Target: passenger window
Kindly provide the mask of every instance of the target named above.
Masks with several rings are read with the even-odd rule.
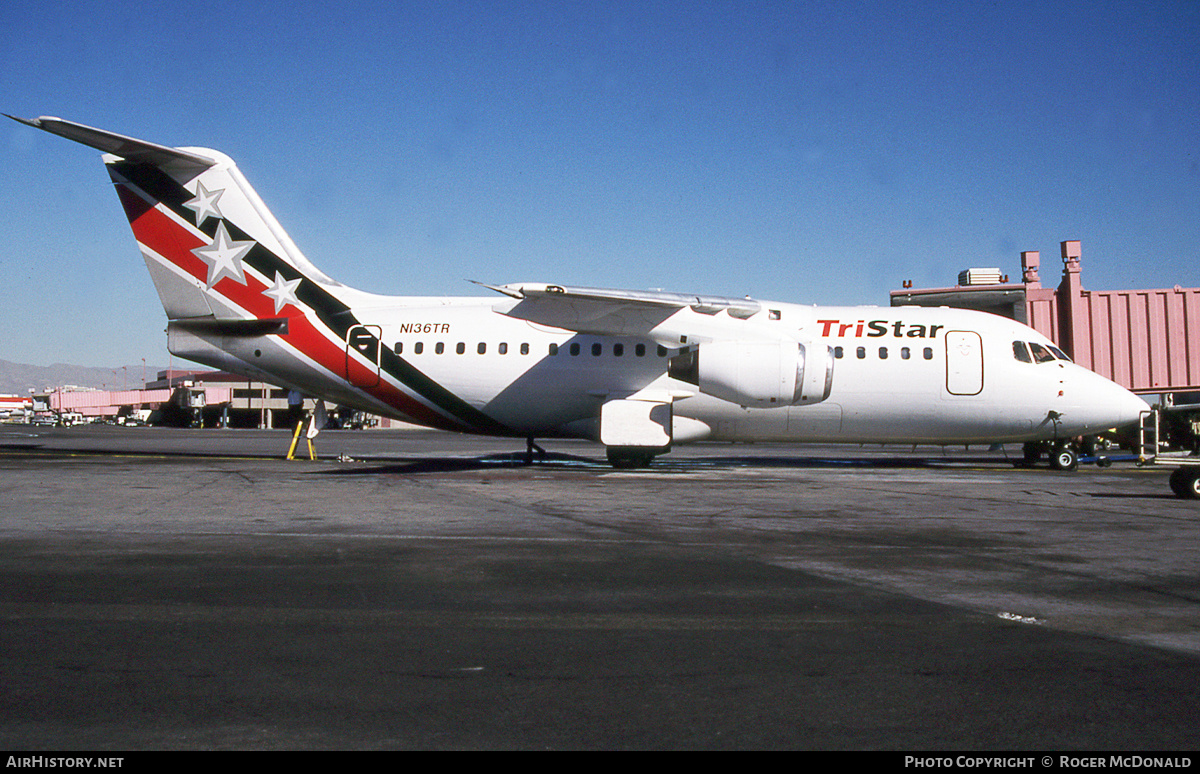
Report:
[[[415,354],[419,355],[423,353],[423,342],[416,342],[413,349]]]
[[[394,346],[394,351],[396,355],[401,355],[403,351],[403,342],[396,342]]]
[[[520,349],[520,355],[528,355],[530,351],[530,347],[528,343],[522,343]]]
[[[572,343],[570,349],[570,354],[573,356],[578,356],[580,353],[580,343]]]
[[[498,354],[504,355],[507,354],[508,348],[507,343],[503,342],[498,345]]]
[[[929,360],[933,360],[933,349],[929,347],[925,347],[923,351],[923,355],[924,359]]]
[[[887,347],[880,347],[878,353],[879,351],[879,358],[882,360],[886,360],[888,357],[888,351]]]
[[[635,347],[635,354],[637,357],[641,357],[645,356],[646,348],[644,344],[639,343]]]
[[[456,353],[460,355],[465,353],[465,343],[459,342],[456,346]]]
[[[550,343],[548,350],[548,354],[551,356],[555,356],[558,354],[559,346],[555,343]]]
[[[858,347],[856,351],[856,357],[859,359],[865,359],[866,355],[866,351],[865,347]]]
[[[907,347],[903,347],[901,350],[901,357],[904,361],[910,359],[911,355],[911,349]]]
[[[841,345],[834,348],[834,354],[835,358],[840,359],[844,358],[844,349]]]
[[[435,353],[440,355],[444,353],[445,346],[443,342],[438,342],[435,346]]]
[[[1030,348],[1035,362],[1040,363],[1052,362],[1055,358],[1053,354],[1045,347],[1037,343],[1030,343]]]
[[[665,347],[661,345],[657,345],[657,356],[661,358],[667,356],[667,351]]]
[[[486,343],[480,342],[477,346],[477,353],[481,355],[486,354]]]
[[[1018,341],[1012,342],[1014,358],[1019,361],[1027,363],[1031,363],[1032,361],[1028,348],[1024,342]]]
[[[619,343],[615,343],[613,349],[613,355],[617,357],[623,356],[623,344]]]
[[[602,353],[602,345],[599,343],[594,343],[591,348],[591,354],[594,356],[600,356]]]

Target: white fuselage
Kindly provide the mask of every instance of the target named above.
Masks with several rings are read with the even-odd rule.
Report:
[[[395,355],[516,436],[596,436],[600,406],[610,399],[649,393],[672,397],[675,442],[704,439],[734,441],[769,440],[848,442],[967,443],[1066,438],[1105,431],[1122,419],[1134,420],[1145,404],[1118,386],[1064,359],[1025,363],[1014,355],[1014,342],[1051,346],[1046,338],[1017,322],[985,313],[943,308],[818,307],[764,302],[762,311],[747,320],[680,309],[653,329],[652,336],[620,336],[577,333],[507,316],[508,301],[485,298],[383,299],[372,296],[370,305],[354,308],[355,316]],[[738,336],[783,336],[833,351],[833,379],[829,397],[815,404],[752,408],[705,394],[695,385],[668,376],[669,359],[685,348]],[[311,369],[289,367],[292,357],[261,363],[265,371],[310,392],[418,423],[423,420],[372,400],[357,400],[340,384],[328,383]],[[328,374],[330,382],[340,382],[342,374]]]

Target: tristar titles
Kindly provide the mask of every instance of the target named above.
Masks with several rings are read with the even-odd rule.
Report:
[[[869,321],[859,320],[852,322],[844,322],[838,319],[816,321],[822,327],[821,337],[854,337],[852,338],[893,336],[899,338],[935,338],[945,326],[938,324],[927,325],[908,323],[901,321],[875,320]]]

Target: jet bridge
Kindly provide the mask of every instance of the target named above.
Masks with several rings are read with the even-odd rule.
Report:
[[[1057,288],[1041,286],[1039,251],[1022,252],[1022,281],[1012,282],[995,270],[968,270],[959,275],[960,285],[948,288],[913,289],[907,280],[904,289],[891,292],[891,305],[945,306],[982,310],[1015,319],[1045,334],[1076,362],[1135,392],[1148,395],[1200,391],[1200,288],[1175,287],[1162,289],[1092,291],[1083,288],[1081,242],[1074,240],[1061,242],[1062,278]]]

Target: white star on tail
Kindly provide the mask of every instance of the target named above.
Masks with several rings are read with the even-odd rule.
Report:
[[[262,292],[274,301],[276,315],[288,304],[298,305],[299,301],[296,295],[296,290],[301,283],[300,278],[286,282],[277,270],[273,285]]]
[[[193,210],[196,214],[196,223],[197,227],[201,226],[208,217],[223,218],[217,203],[225,189],[219,189],[209,192],[202,184],[197,181],[197,191],[194,198],[184,203],[185,207]]]
[[[191,252],[209,265],[207,286],[211,288],[223,277],[229,277],[243,285],[247,284],[241,261],[254,245],[255,241],[232,241],[222,220],[218,225],[213,241],[209,246],[193,249]]]

